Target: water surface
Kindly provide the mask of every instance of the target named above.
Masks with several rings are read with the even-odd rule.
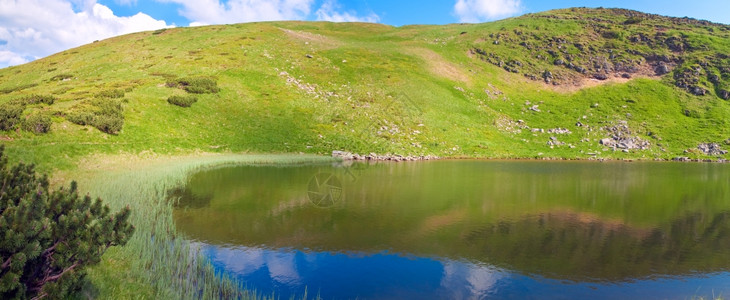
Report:
[[[476,298],[552,298],[556,299],[595,298],[637,298],[676,299],[730,295],[730,165],[713,164],[552,162],[523,161],[437,161],[433,162],[275,167],[237,167],[203,171],[192,176],[187,185],[172,192],[179,199],[174,215],[178,229],[197,244],[216,267],[265,294],[275,293],[283,298],[305,293],[329,299]]]

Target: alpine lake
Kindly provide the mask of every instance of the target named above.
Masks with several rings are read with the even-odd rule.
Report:
[[[191,175],[187,184],[171,191],[176,227],[219,271],[262,295],[283,299],[303,297],[329,299],[709,299],[730,297],[730,164],[703,163],[445,160],[401,163],[375,163],[349,162],[320,165],[227,167],[203,170]]]

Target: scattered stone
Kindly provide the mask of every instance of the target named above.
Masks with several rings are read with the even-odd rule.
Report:
[[[556,128],[552,129],[548,129],[548,133],[557,134],[572,134],[572,133],[569,129],[563,128]]]
[[[620,76],[625,79],[630,79],[631,77],[631,75],[627,73],[624,73]]]
[[[628,126],[626,121],[620,121],[619,124],[612,126],[607,126],[602,129],[610,134],[610,137],[601,139],[600,144],[613,149],[630,150],[636,149],[641,150],[645,150],[649,148],[650,144],[649,142],[638,137],[632,135],[632,133]]]
[[[715,143],[703,143],[698,145],[697,149],[698,149],[707,155],[724,155],[728,153],[728,151],[726,150],[721,149],[719,144]]]
[[[345,151],[334,150],[332,153],[332,157],[339,158],[343,160],[366,161],[392,161],[396,162],[405,161],[437,160],[441,158],[437,156],[428,155],[423,156],[405,156],[394,154],[379,155],[375,153],[371,153],[366,155],[362,155]]]
[[[539,105],[534,105],[530,107],[529,110],[536,112],[541,112],[540,108],[539,110]]]
[[[313,58],[313,55],[309,54],[307,54],[306,57],[309,58]]]
[[[675,161],[688,162],[692,160],[688,157],[676,157],[672,158],[672,161]]]
[[[547,145],[551,147],[552,148],[555,146],[560,146],[565,145],[565,143],[558,140],[556,137],[553,136],[552,135],[547,143]]]

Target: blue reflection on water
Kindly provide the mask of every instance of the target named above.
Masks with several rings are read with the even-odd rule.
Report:
[[[304,295],[306,289],[310,297],[320,296],[324,299],[542,299],[682,299],[702,296],[706,298],[730,295],[730,272],[707,274],[694,274],[689,276],[638,280],[615,283],[569,282],[516,273],[484,264],[455,260],[405,256],[386,252],[374,254],[317,252],[292,249],[270,249],[251,247],[223,247],[199,243],[202,252],[213,264],[217,272],[227,272],[252,289],[264,295],[273,295],[281,299]]]

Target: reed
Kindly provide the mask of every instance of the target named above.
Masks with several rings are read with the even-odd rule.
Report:
[[[130,262],[128,272],[134,279],[151,288],[151,295],[146,295],[141,291],[126,291],[127,295],[142,298],[189,299],[266,299],[274,296],[262,295],[253,290],[248,289],[225,274],[217,273],[209,262],[204,259],[195,243],[187,240],[176,231],[172,215],[172,199],[168,199],[167,191],[184,184],[189,175],[205,169],[242,165],[279,165],[312,164],[332,162],[332,158],[306,155],[216,155],[172,160],[145,160],[123,164],[112,169],[80,171],[75,175],[81,175],[80,186],[91,195],[99,195],[114,211],[128,205],[132,207],[131,222],[138,228],[131,240],[124,246],[109,252],[107,256]],[[98,298],[114,297],[120,295],[105,295],[105,293],[124,293],[123,288],[108,280],[91,278],[99,292]],[[92,270],[91,277],[96,273]]]

